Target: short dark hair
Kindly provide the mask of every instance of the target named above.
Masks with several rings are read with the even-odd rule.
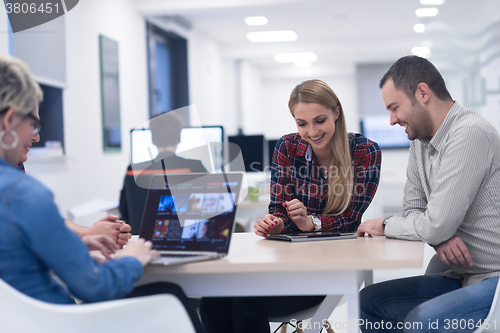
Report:
[[[451,96],[446,87],[444,79],[436,68],[431,62],[424,58],[412,55],[403,57],[396,61],[385,74],[381,80],[379,87],[382,88],[385,84],[387,80],[392,79],[393,82],[396,89],[401,90],[413,101],[415,98],[415,94],[418,84],[422,83],[426,83],[431,91],[441,100],[452,100]]]
[[[152,140],[155,145],[161,147],[177,146],[180,142],[180,134],[182,130],[183,126],[182,120],[181,116],[176,113],[172,111],[168,111],[155,116],[150,120],[149,127],[152,133]]]

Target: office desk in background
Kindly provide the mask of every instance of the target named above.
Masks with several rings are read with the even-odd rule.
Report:
[[[270,200],[270,195],[260,195],[257,201],[251,201],[248,197],[239,204],[236,213],[235,221],[242,226],[245,231],[250,232],[255,231],[253,226],[257,221],[257,220],[264,217],[268,212],[268,208]]]
[[[293,243],[266,240],[251,233],[234,233],[228,256],[218,260],[166,267],[151,265],[147,266],[139,284],[163,281],[168,281],[180,284],[188,296],[247,296],[300,295],[345,295],[348,302],[348,322],[357,321],[359,314],[359,306],[358,293],[361,283],[372,284],[372,269],[414,268],[422,266],[423,243],[380,238],[366,237],[355,239]],[[312,319],[319,321],[328,318],[317,318]],[[348,332],[358,332],[353,327]],[[321,307],[318,312],[326,312]]]

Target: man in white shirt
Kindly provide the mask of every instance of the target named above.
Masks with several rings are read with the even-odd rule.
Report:
[[[452,266],[450,270],[442,274],[421,276],[384,282],[367,287],[361,293],[361,316],[360,329],[365,332],[472,332],[484,322],[490,308],[500,273],[500,205],[500,139],[495,128],[477,113],[454,102],[446,88],[443,78],[434,66],[426,59],[415,56],[407,56],[398,60],[383,77],[380,83],[384,102],[391,115],[390,124],[403,126],[411,142],[403,203],[404,211],[401,217],[380,218],[363,222],[358,229],[358,236],[376,235],[399,239],[423,241],[435,248],[443,262]]]

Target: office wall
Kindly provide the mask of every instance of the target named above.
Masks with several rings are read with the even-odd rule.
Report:
[[[500,45],[497,50],[499,56],[488,65],[484,67],[481,71],[482,75],[485,77],[486,83],[486,99],[483,114],[500,132]]]
[[[12,39],[13,55],[22,59],[28,64],[35,78],[41,83],[53,85],[59,87],[63,86],[66,81],[65,37],[65,16],[63,15],[42,25],[37,26],[30,29],[13,34]]]
[[[118,200],[125,170],[129,160],[129,139],[128,134],[131,128],[138,126],[148,120],[148,91],[146,33],[144,17],[136,12],[133,0],[108,0],[104,2],[96,0],[87,0],[65,15],[66,35],[67,86],[64,92],[64,116],[66,155],[65,159],[39,159],[31,158],[26,164],[27,172],[40,180],[54,192],[56,202],[65,217],[69,208],[97,197],[109,200]],[[223,125],[227,133],[233,134],[237,132],[235,92],[235,62],[222,57],[220,45],[196,29],[189,33],[189,71],[191,104],[196,104],[201,123],[205,125]],[[102,130],[100,94],[99,49],[98,38],[101,33],[119,43],[121,124],[122,152],[104,153],[102,149]],[[77,222],[87,223],[91,221],[85,219]]]
[[[9,37],[7,32],[8,30],[9,25],[8,18],[6,12],[5,6],[0,6],[0,54],[9,54]]]
[[[481,67],[479,72],[481,77],[484,78],[485,89],[484,104],[481,108],[482,113],[500,132],[500,43],[497,43],[487,51],[482,53],[481,62],[485,64]]]
[[[266,131],[276,126],[272,118],[270,120],[269,113],[265,109],[263,95],[265,89],[263,86],[263,82],[260,69],[251,64],[246,61],[242,61],[240,66],[241,90],[241,98],[242,126],[245,135],[255,135],[264,134],[267,138]]]
[[[66,158],[62,160],[50,160],[30,159],[26,165],[27,172],[42,181],[54,192],[56,201],[63,216],[73,206],[96,197],[117,201],[128,161],[128,133],[131,128],[147,120],[148,111],[145,24],[143,18],[136,12],[131,0],[87,0],[82,2],[65,16],[66,30],[67,87],[64,92],[64,117],[66,152]],[[104,153],[102,147],[102,131],[99,60],[99,33],[118,42],[119,51],[122,152]]]
[[[359,132],[359,121],[356,94],[356,85],[354,73],[348,74],[340,74],[336,76],[309,76],[289,78],[266,78],[262,80],[261,108],[255,116],[259,121],[252,130],[256,130],[260,128],[260,132],[264,134],[267,138],[276,139],[287,133],[297,132],[297,128],[288,108],[288,103],[290,94],[296,85],[305,80],[314,78],[323,80],[333,89],[341,101],[346,119],[347,127],[348,131]]]
[[[195,104],[202,125],[224,125],[225,135],[236,133],[237,129],[236,80],[236,69],[234,61],[229,59],[224,58],[220,45],[201,31],[194,29],[190,33],[188,45],[189,59],[189,74],[190,96],[191,104]]]

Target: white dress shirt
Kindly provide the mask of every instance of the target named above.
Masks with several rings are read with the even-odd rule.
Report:
[[[463,267],[455,266],[444,275],[462,279],[464,286],[475,284],[488,277],[500,276],[500,138],[495,128],[475,111],[462,107],[456,102],[435,135],[431,140],[414,140],[411,144],[403,202],[404,212],[402,217],[393,217],[388,220],[385,230],[386,237],[410,240],[419,240],[435,246],[456,235],[464,241],[474,262],[473,267]]]

